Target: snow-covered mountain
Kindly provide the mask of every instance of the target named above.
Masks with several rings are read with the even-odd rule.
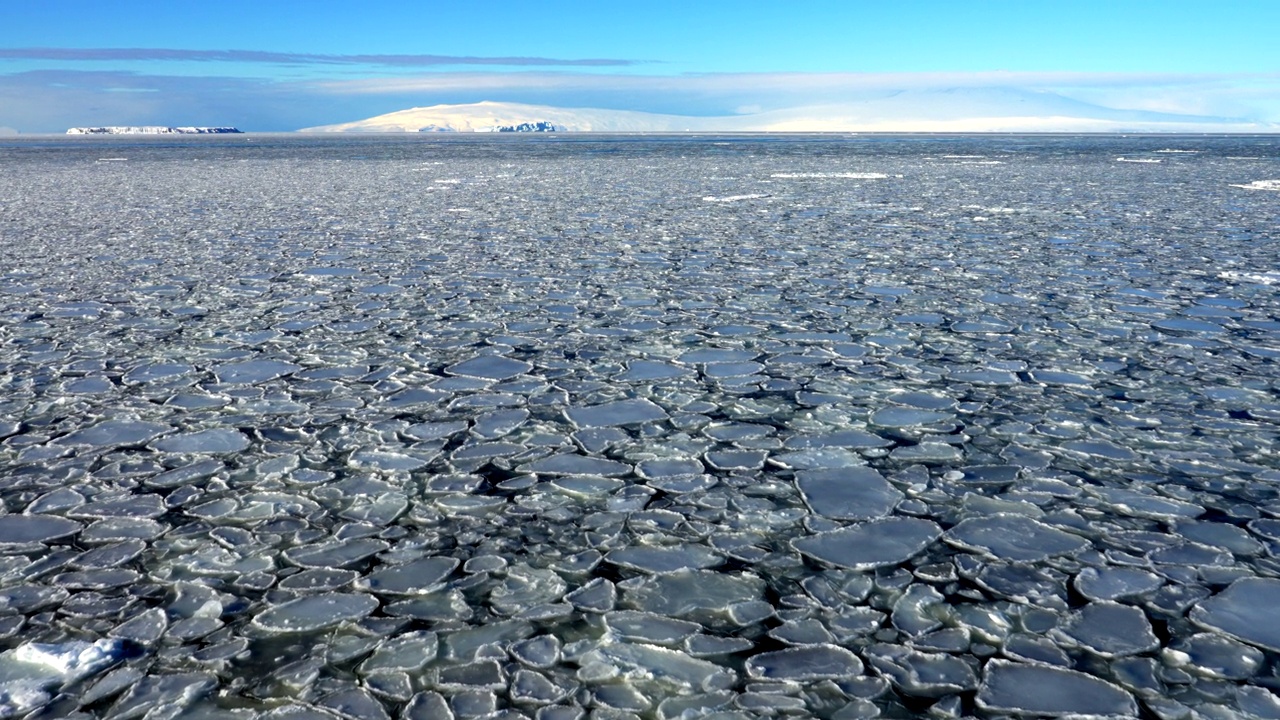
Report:
[[[1241,119],[1209,117],[1110,108],[1075,100],[1053,93],[1007,88],[957,88],[884,92],[855,101],[724,116],[689,116],[587,108],[567,108],[499,102],[486,102],[413,108],[348,123],[307,128],[302,132],[344,132],[493,131],[498,128],[543,123],[568,131],[618,132],[1120,132],[1276,132],[1280,127]]]
[[[243,132],[235,127],[194,127],[190,126],[180,127],[158,126],[101,126],[99,127],[74,127],[67,130],[66,135],[132,135],[137,134],[156,135],[179,134],[234,134]]]
[[[350,123],[306,128],[301,132],[492,132],[499,128],[526,125],[549,124],[563,131],[626,132],[673,131],[704,128],[691,128],[688,121],[705,119],[627,111],[592,109],[571,109],[546,106],[486,101],[472,104],[440,105],[408,109]]]

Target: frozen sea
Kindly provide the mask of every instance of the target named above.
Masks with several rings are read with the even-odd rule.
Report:
[[[218,137],[4,138],[0,151],[0,717],[506,720],[1139,716],[1150,719],[1280,717],[1280,137],[1156,136],[242,136]]]

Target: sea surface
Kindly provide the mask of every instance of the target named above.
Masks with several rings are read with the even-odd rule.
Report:
[[[1280,137],[812,135],[724,136],[250,136],[3,138],[0,146],[0,717],[601,720],[1115,715],[1151,718],[1280,718]]]

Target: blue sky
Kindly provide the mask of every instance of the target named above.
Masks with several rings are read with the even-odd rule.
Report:
[[[732,114],[857,98],[860,93],[919,87],[1014,87],[1051,92],[1106,106],[1280,122],[1280,53],[1274,49],[1280,24],[1280,0],[1061,0],[769,2],[698,0],[515,2],[404,2],[254,1],[146,3],[129,0],[45,0],[35,3],[0,0],[0,124],[26,132],[54,132],[82,124],[229,124],[266,131],[345,121],[414,106],[485,99],[703,115]]]

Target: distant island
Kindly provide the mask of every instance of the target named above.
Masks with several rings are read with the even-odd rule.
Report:
[[[151,135],[186,134],[237,134],[243,131],[233,127],[178,127],[156,126],[103,126],[101,127],[75,127],[67,130],[66,135],[132,135],[138,134]]]

